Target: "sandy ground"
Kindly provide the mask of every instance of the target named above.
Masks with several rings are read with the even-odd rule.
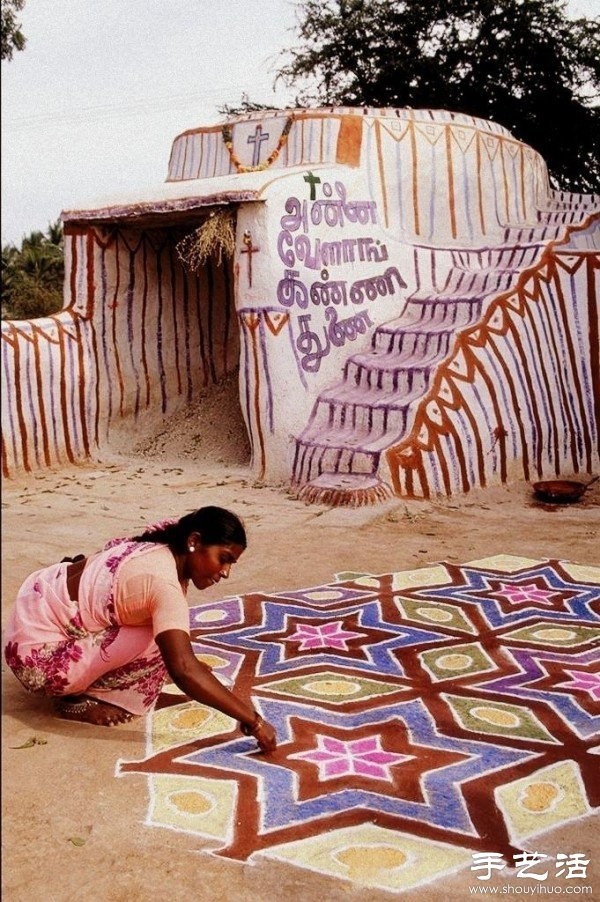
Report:
[[[348,510],[303,505],[280,488],[258,487],[244,464],[246,449],[238,444],[225,455],[203,454],[200,438],[179,449],[166,439],[141,446],[131,456],[106,456],[92,463],[5,481],[3,492],[3,566],[2,607],[3,623],[19,584],[34,569],[69,554],[92,552],[111,536],[136,533],[143,524],[212,503],[233,509],[246,521],[250,545],[231,575],[225,594],[304,587],[331,581],[335,573],[348,570],[377,573],[413,568],[441,561],[464,562],[499,553],[600,564],[600,482],[591,487],[578,505],[550,508],[533,501],[529,485],[488,489],[461,498],[424,502],[393,501],[377,507]],[[142,720],[108,729],[55,720],[44,701],[27,695],[3,665],[3,889],[6,902],[28,902],[36,898],[59,902],[88,898],[101,902],[147,902],[188,899],[273,902],[285,897],[295,900],[390,900],[390,894],[360,890],[348,884],[274,862],[239,863],[197,854],[202,842],[190,835],[144,825],[148,802],[145,778],[130,775],[125,779],[114,778],[117,759],[138,759],[144,754],[144,725]],[[468,877],[457,877],[403,895],[404,900],[456,900],[469,898]],[[192,595],[192,605],[224,596],[221,587]],[[600,856],[596,845],[594,898],[600,899]],[[18,748],[33,737],[38,741],[26,748]],[[571,827],[573,838],[581,829],[581,824]],[[570,829],[564,827],[566,847]]]

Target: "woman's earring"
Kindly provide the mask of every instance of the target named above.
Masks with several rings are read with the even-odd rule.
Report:
[[[189,547],[188,545],[188,550],[191,552],[195,551],[195,546],[191,545]]]

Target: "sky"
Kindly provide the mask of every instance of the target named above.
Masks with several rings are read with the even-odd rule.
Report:
[[[58,220],[62,210],[91,206],[107,199],[115,200],[165,181],[172,140],[182,131],[223,121],[217,109],[224,104],[239,105],[245,92],[252,101],[278,107],[293,103],[294,91],[274,82],[284,51],[295,44],[296,4],[293,0],[27,0],[18,18],[27,41],[25,50],[2,62],[1,97],[1,242],[20,244],[23,237]],[[600,0],[568,0],[571,14],[593,16],[600,14]]]

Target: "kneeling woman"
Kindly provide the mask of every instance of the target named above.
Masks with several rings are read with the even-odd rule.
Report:
[[[191,699],[210,706],[239,721],[244,734],[254,736],[263,752],[273,751],[276,744],[275,730],[246,703],[230,692],[194,654],[190,639],[189,612],[186,598],[189,581],[200,591],[226,578],[246,547],[246,534],[239,517],[219,507],[204,507],[175,521],[166,521],[131,539],[114,539],[91,557],[63,561],[32,573],[21,587],[5,631],[5,660],[27,690],[53,697],[56,713],[62,718],[104,725],[121,723],[146,712],[153,705],[167,676]]]

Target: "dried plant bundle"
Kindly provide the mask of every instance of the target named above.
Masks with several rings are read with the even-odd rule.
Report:
[[[197,228],[182,239],[176,246],[177,254],[186,267],[197,274],[208,258],[214,255],[216,259],[217,265],[222,265],[223,255],[227,258],[232,257],[235,249],[235,232],[234,215],[230,210],[221,209],[211,212],[207,219]]]

